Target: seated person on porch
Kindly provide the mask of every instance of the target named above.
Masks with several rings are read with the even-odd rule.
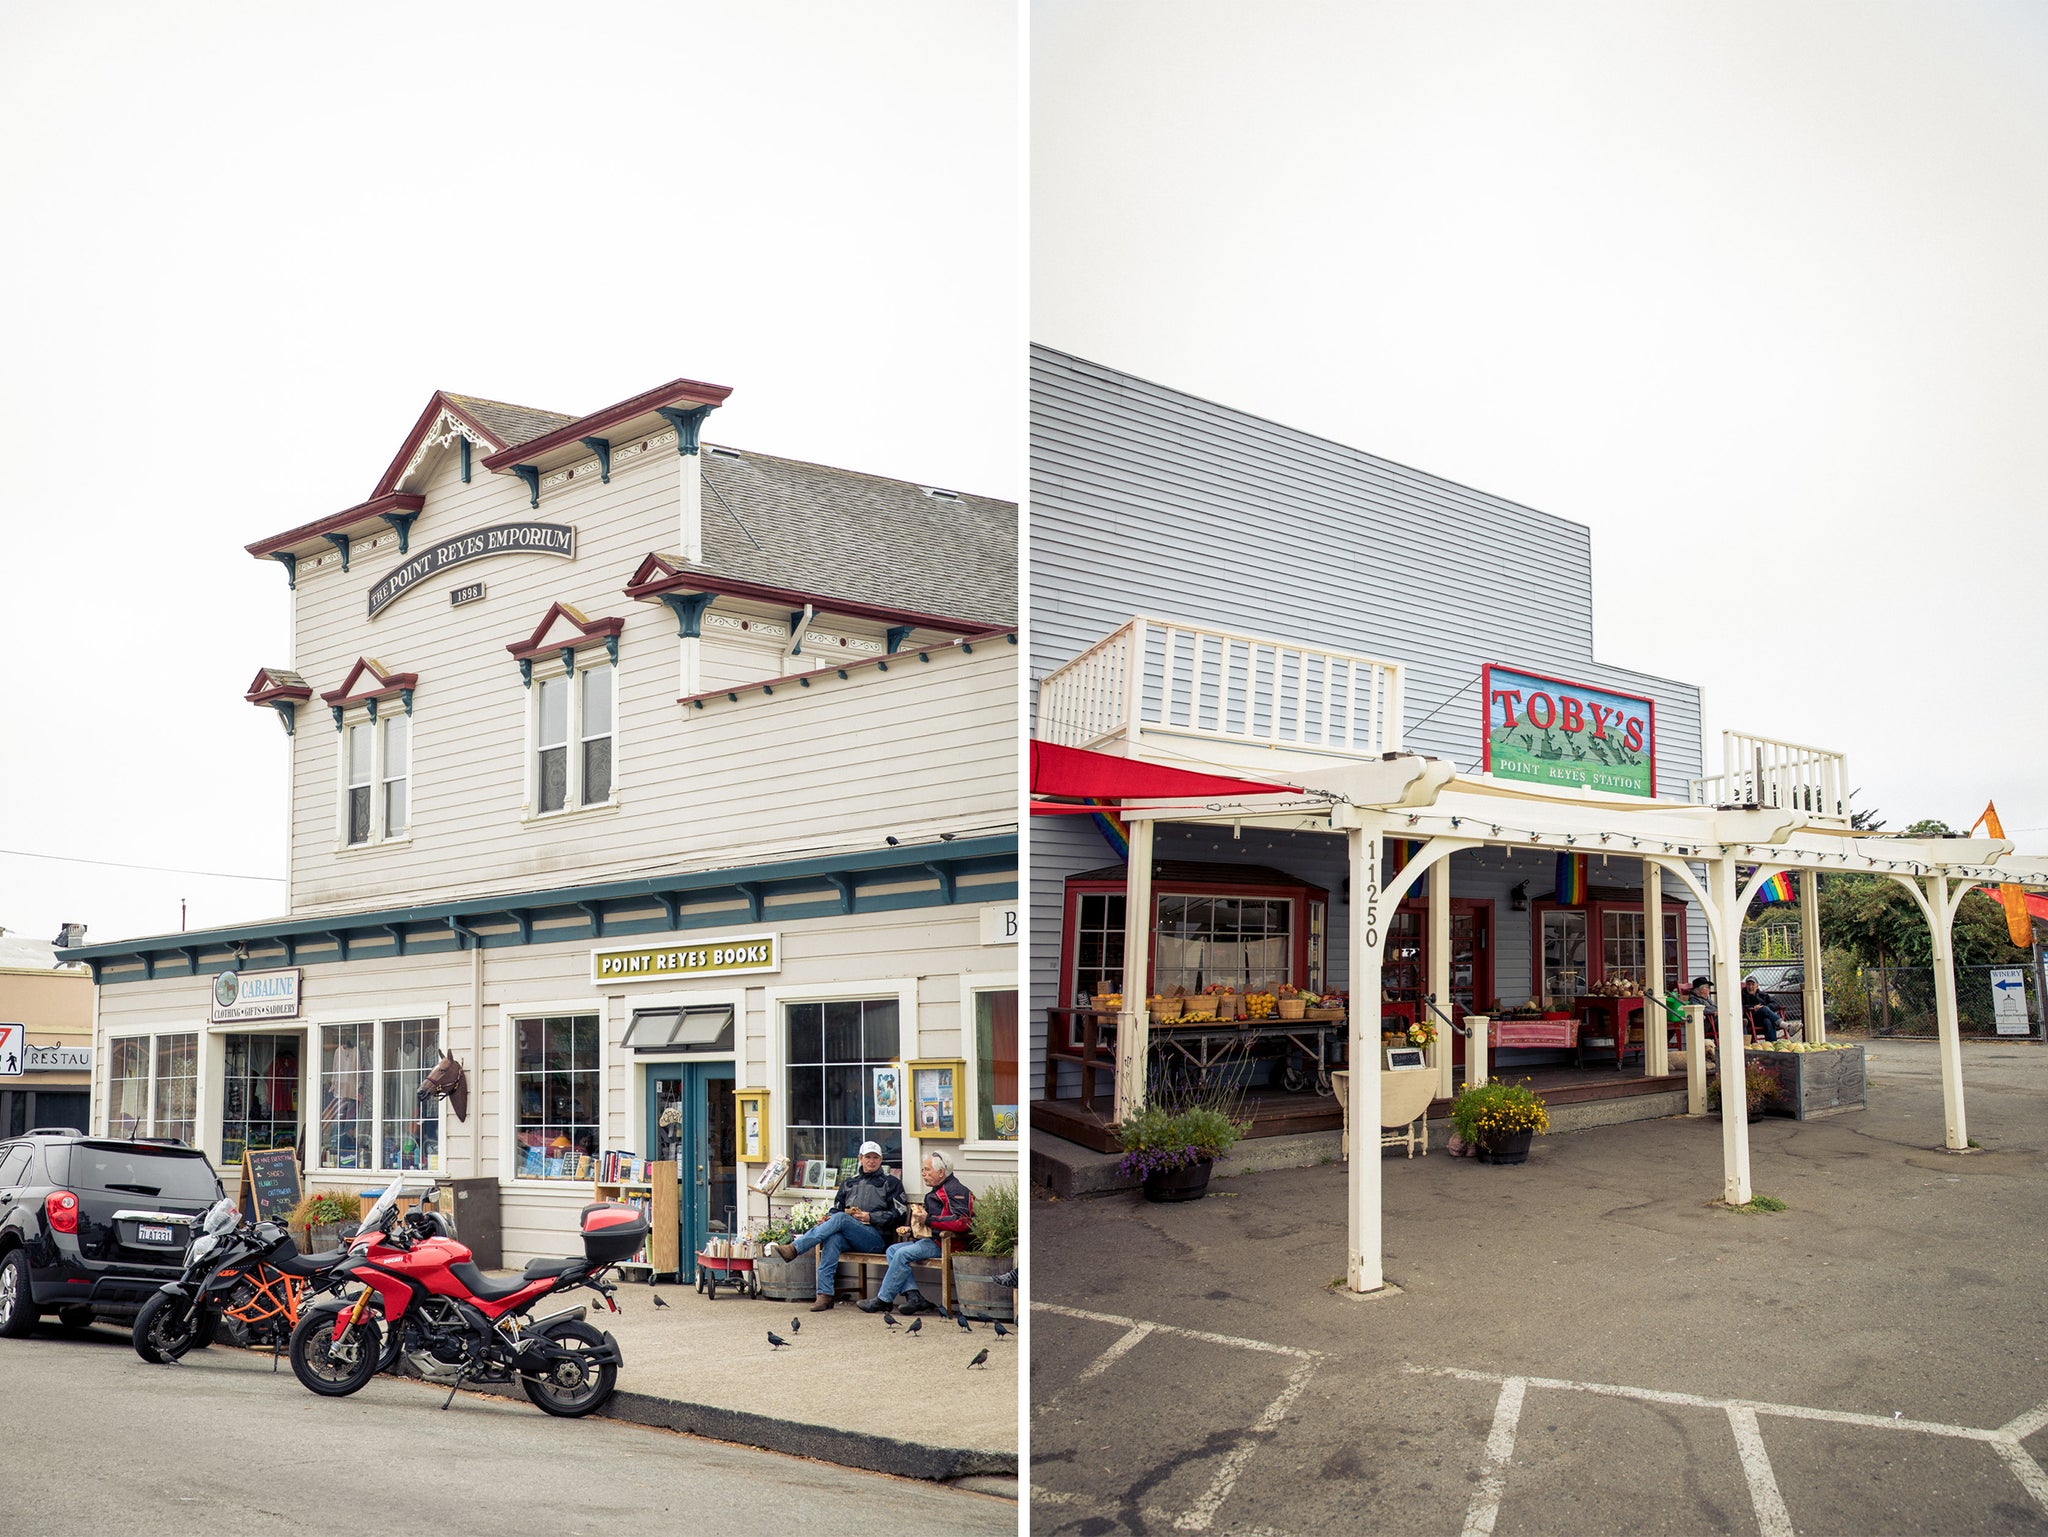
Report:
[[[972,1219],[973,1195],[952,1172],[947,1158],[937,1153],[926,1153],[922,1161],[922,1176],[927,1189],[922,1205],[910,1212],[912,1238],[887,1247],[888,1267],[876,1297],[856,1304],[864,1312],[889,1313],[893,1307],[909,1314],[932,1307],[911,1284],[911,1264],[940,1257],[939,1234],[966,1235]]]
[[[866,1140],[859,1148],[859,1170],[837,1188],[832,1215],[790,1243],[774,1245],[776,1254],[786,1262],[814,1247],[818,1249],[816,1298],[810,1311],[826,1311],[834,1305],[838,1264],[841,1253],[849,1248],[868,1253],[882,1253],[907,1212],[907,1198],[902,1182],[882,1169],[882,1150],[876,1142]]]
[[[1717,1047],[1718,1013],[1712,999],[1712,985],[1709,979],[1703,976],[1695,978],[1689,988],[1682,988],[1668,995],[1666,1001],[1667,1019],[1669,1023],[1683,1026],[1687,1019],[1686,1010],[1695,1005],[1705,1007],[1704,1036],[1705,1055],[1709,1060],[1715,1056]]]
[[[1760,987],[1754,975],[1744,978],[1741,991],[1745,1018],[1753,1032],[1761,1033],[1767,1041],[1777,1041],[1783,1030],[1783,1019]]]

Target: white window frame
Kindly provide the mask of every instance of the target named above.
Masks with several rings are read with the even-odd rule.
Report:
[[[899,1006],[899,1066],[920,1056],[916,977],[770,987],[765,989],[767,1078],[771,1097],[770,1158],[788,1156],[787,1116],[788,1112],[786,1025],[781,1009],[788,1003],[896,1000]],[[906,1176],[915,1165],[911,1156],[913,1140],[908,1119],[908,1083],[899,1077],[899,1124]],[[836,1179],[830,1187],[804,1187],[791,1183],[784,1188],[793,1198],[812,1199],[833,1194],[837,1187]]]
[[[600,645],[576,650],[576,666],[571,677],[556,654],[534,660],[525,713],[523,822],[552,822],[561,818],[614,810],[621,804],[621,752],[619,667]],[[582,763],[585,674],[600,668],[609,669],[611,690],[611,780],[607,799],[586,805],[582,803],[583,776]],[[565,803],[559,810],[540,811],[540,695],[542,682],[568,676],[570,688],[565,748],[566,765]]]
[[[205,1070],[204,1031],[197,1023],[174,1026],[169,1025],[110,1032],[104,1038],[105,1049],[95,1055],[104,1059],[104,1070],[97,1062],[94,1066],[99,1088],[98,1119],[102,1136],[119,1136],[112,1123],[113,1046],[138,1041],[145,1043],[145,1115],[135,1136],[157,1136],[159,1078],[156,1069],[159,1040],[182,1035],[193,1038],[195,1060],[194,1099],[190,1146],[203,1148]]]
[[[387,1015],[329,1014],[291,1022],[305,1025],[308,1034],[307,1051],[311,1059],[302,1076],[302,1098],[307,1101],[307,1111],[301,1118],[306,1134],[306,1173],[343,1176],[404,1173],[421,1177],[448,1172],[451,1123],[444,1101],[440,1114],[440,1169],[400,1170],[382,1163],[382,1132],[385,1113],[383,1055],[385,1026],[431,1020],[437,1027],[437,1052],[449,1047],[447,1005]],[[343,1026],[367,1026],[371,1032],[372,1107],[369,1131],[378,1155],[376,1163],[364,1168],[327,1167],[321,1156],[320,1111],[325,1078],[321,1065],[325,1029]]]
[[[376,815],[387,839],[404,837],[410,830],[413,809],[412,788],[413,746],[410,717],[402,711],[395,715],[381,713],[377,724],[376,757],[373,782],[376,792]],[[395,778],[387,774],[387,763],[391,727],[401,724],[404,728],[405,762],[403,773]],[[404,785],[406,813],[405,826],[394,833],[389,829],[388,818],[390,786],[395,783]]]
[[[1023,1017],[1023,1001],[1018,971],[983,973],[963,973],[959,975],[962,1049],[967,1083],[963,1099],[970,1107],[963,1129],[969,1133],[958,1141],[961,1152],[990,1152],[1015,1156],[1025,1144],[1028,1115],[1028,1038]],[[979,1116],[979,1064],[976,996],[982,992],[1012,991],[1019,994],[1019,1134],[1016,1140],[984,1139],[977,1135]]]
[[[609,1135],[612,1040],[611,998],[604,995],[587,995],[571,1000],[546,1000],[499,1005],[500,1094],[499,1111],[499,1185],[506,1189],[564,1192],[586,1196],[593,1181],[571,1179],[531,1179],[517,1175],[517,1027],[520,1020],[562,1014],[595,1014],[599,1019],[598,1151],[601,1158]]]
[[[345,711],[341,730],[336,732],[335,851],[339,854],[358,853],[382,847],[401,846],[410,843],[417,818],[417,772],[418,733],[415,716],[405,712],[395,699],[380,699],[377,720],[371,722],[365,705],[351,706]],[[385,727],[392,718],[405,719],[407,739],[407,827],[394,835],[386,830],[382,776]],[[348,759],[348,730],[358,725],[370,728],[370,825],[368,838],[359,844],[348,841],[349,764]]]

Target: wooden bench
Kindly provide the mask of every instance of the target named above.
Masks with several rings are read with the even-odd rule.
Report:
[[[888,1264],[886,1253],[868,1253],[848,1249],[840,1257],[835,1296],[842,1300],[864,1300],[877,1295]],[[939,1234],[940,1254],[934,1259],[913,1263],[938,1265],[940,1279],[939,1305],[950,1314],[954,1306],[952,1267],[954,1234]]]

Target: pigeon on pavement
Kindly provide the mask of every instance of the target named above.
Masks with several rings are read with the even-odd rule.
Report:
[[[651,1296],[653,1304],[657,1309],[664,1309],[670,1306],[658,1293],[652,1293]]]
[[[775,1334],[772,1330],[767,1332],[767,1338],[772,1348],[779,1348],[785,1346],[790,1342]]]
[[[968,1364],[970,1369],[979,1366],[984,1366],[988,1357],[988,1349],[984,1346]]]

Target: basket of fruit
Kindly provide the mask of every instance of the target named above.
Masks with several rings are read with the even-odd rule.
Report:
[[[1280,1018],[1289,1021],[1303,1019],[1307,1009],[1314,1000],[1313,996],[1291,985],[1284,984],[1277,989],[1277,1011]]]
[[[1245,1011],[1248,1018],[1252,1020],[1270,1019],[1274,1016],[1279,1000],[1275,994],[1266,992],[1253,992],[1244,996]]]

